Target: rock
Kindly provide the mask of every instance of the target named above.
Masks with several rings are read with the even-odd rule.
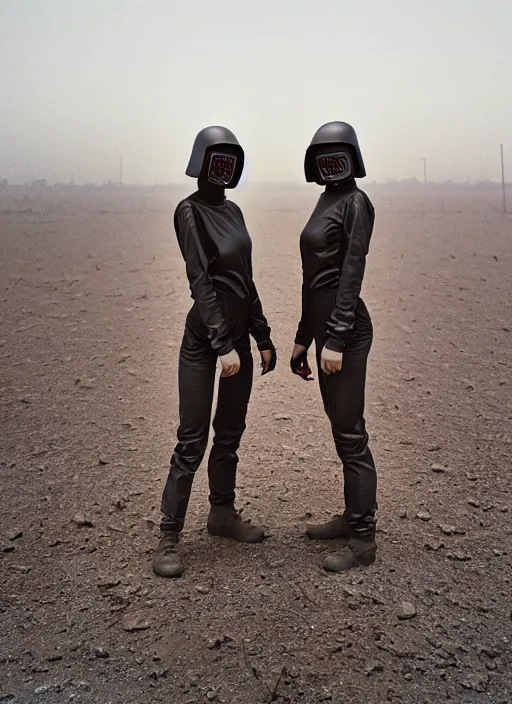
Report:
[[[470,673],[465,678],[460,681],[461,686],[465,689],[474,691],[480,693],[485,692],[489,681],[489,677],[488,673]]]
[[[447,553],[447,558],[454,561],[458,561],[463,562],[472,560],[471,555],[460,552],[461,551],[457,551],[455,552]]]
[[[425,548],[428,550],[436,552],[445,547],[445,544],[441,541],[427,541],[425,544]]]
[[[15,546],[11,544],[6,544],[8,545],[2,545],[0,549],[2,553],[10,553],[14,551],[15,550]]]
[[[94,652],[95,656],[100,659],[106,659],[110,657],[109,653],[105,648],[101,647],[95,647]]]
[[[72,686],[79,690],[88,691],[90,690],[90,685],[88,682],[84,681],[72,681]]]
[[[168,672],[168,668],[159,668],[161,669],[156,669],[152,670],[149,676],[153,679],[157,680],[161,678],[165,678],[166,677]]]
[[[467,472],[466,471],[465,475],[468,481],[472,481],[473,482],[478,480],[479,478],[477,475]]]
[[[441,524],[439,524],[438,527],[444,535],[452,535],[456,533],[456,528],[453,526]]]
[[[416,514],[416,517],[420,520],[427,522],[431,520],[431,516],[429,512],[427,511],[421,511]]]
[[[96,584],[99,588],[103,588],[108,589],[118,586],[120,583],[120,579],[111,577],[106,577]]]
[[[386,601],[381,597],[377,595],[373,595],[372,598],[372,600],[375,605],[379,605],[382,606],[386,605]]]
[[[469,505],[475,508],[480,508],[480,503],[477,501],[473,499],[471,499],[467,501]]]
[[[14,541],[23,536],[23,531],[18,529],[13,531],[9,534],[8,538],[10,541]]]
[[[150,628],[150,623],[141,616],[132,616],[125,619],[123,628],[126,631],[132,632],[146,630]]]
[[[86,518],[83,514],[79,513],[73,517],[72,522],[79,527],[94,527],[94,526],[93,522]]]
[[[274,417],[275,420],[290,420],[291,418],[291,416],[283,414],[275,414]]]
[[[51,687],[51,685],[44,685],[35,689],[34,692],[37,695],[45,694],[50,691]]]
[[[347,586],[344,586],[342,590],[343,595],[347,598],[352,598],[356,599],[358,598],[358,594],[357,590]]]
[[[111,461],[103,456],[100,456],[98,462],[99,465],[108,465],[110,462]]]
[[[437,444],[431,444],[433,445],[429,445],[427,449],[430,452],[434,452],[439,451],[441,450],[441,446]]]
[[[398,618],[401,620],[409,620],[415,617],[417,613],[416,609],[413,603],[409,602],[402,602],[400,611],[398,614]]]
[[[213,701],[217,700],[217,693],[215,692],[216,691],[212,689],[207,692],[206,696],[209,701]]]
[[[328,690],[324,688],[324,692],[320,695],[319,700],[319,702],[327,701],[331,701],[333,697],[332,693],[328,691]]]
[[[210,588],[208,586],[202,585],[198,585],[196,588],[197,592],[198,592],[201,594],[207,594],[210,592]]]
[[[445,466],[438,463],[434,463],[432,464],[431,465],[431,470],[436,473],[444,473],[448,472],[448,468]]]
[[[399,518],[404,519],[405,519],[409,516],[408,515],[407,509],[403,508],[405,509],[400,510],[399,514]]]
[[[59,653],[52,653],[45,658],[47,662],[54,662],[61,661],[63,656]]]
[[[374,661],[368,663],[364,669],[364,674],[369,677],[372,673],[377,672],[382,672],[384,669],[384,667],[380,662]]]
[[[20,572],[24,574],[28,574],[31,570],[31,566],[19,565],[11,565],[11,569]]]

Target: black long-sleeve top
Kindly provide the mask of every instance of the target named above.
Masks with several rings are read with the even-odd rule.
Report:
[[[234,349],[230,336],[230,321],[226,320],[217,294],[233,297],[247,303],[249,310],[249,332],[259,345],[269,341],[271,330],[263,313],[262,306],[253,278],[252,267],[252,242],[239,206],[225,198],[218,206],[203,201],[197,192],[178,203],[174,216],[174,225],[180,249],[184,258],[192,297],[197,304],[200,318],[207,328],[212,347],[221,357]]]
[[[335,188],[326,190],[321,196],[300,237],[300,247],[303,273],[302,296],[302,316],[295,339],[295,343],[309,347],[313,340],[311,300],[316,291],[337,288],[335,307],[327,323],[326,336],[326,348],[340,352],[344,350],[347,337],[354,325],[356,308],[360,294],[374,221],[374,209],[368,197],[357,186],[353,179]]]

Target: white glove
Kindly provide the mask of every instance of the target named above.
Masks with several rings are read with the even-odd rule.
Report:
[[[324,373],[329,375],[341,371],[342,365],[343,353],[335,351],[328,349],[324,346],[321,353],[321,368]]]
[[[219,357],[222,367],[221,377],[225,378],[230,377],[235,375],[239,372],[241,363],[240,358],[236,350],[234,348],[232,351],[225,355]]]

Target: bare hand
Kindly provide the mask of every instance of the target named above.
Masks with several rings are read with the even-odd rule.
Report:
[[[337,373],[341,371],[342,365],[343,353],[327,349],[325,345],[321,353],[321,369],[325,374],[329,375]]]
[[[221,378],[227,378],[235,375],[239,372],[241,364],[240,358],[237,352],[233,349],[232,351],[225,355],[219,357],[222,367]]]

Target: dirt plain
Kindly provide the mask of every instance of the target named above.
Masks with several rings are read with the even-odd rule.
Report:
[[[335,577],[320,570],[321,556],[339,546],[311,543],[303,535],[305,521],[324,519],[341,509],[342,477],[315,382],[306,384],[289,373],[288,360],[299,314],[300,278],[298,235],[319,192],[313,187],[237,189],[232,198],[242,206],[253,239],[255,277],[281,358],[275,373],[261,379],[256,371],[247,429],[240,454],[238,503],[246,516],[262,521],[271,536],[260,546],[233,545],[206,535],[207,491],[205,471],[197,477],[182,547],[186,570],[182,580],[166,581],[153,576],[150,563],[158,532],[159,502],[177,427],[177,359],[185,315],[190,303],[187,281],[172,227],[173,207],[190,189],[162,188],[7,190],[0,193],[0,411],[1,415],[0,622],[0,702],[55,704],[69,701],[98,704],[292,703],[413,704],[440,702],[507,704],[512,701],[512,378],[512,217],[500,213],[498,189],[405,189],[368,187],[377,217],[363,294],[374,320],[375,338],[370,360],[366,417],[379,474],[379,554],[375,566]]]

